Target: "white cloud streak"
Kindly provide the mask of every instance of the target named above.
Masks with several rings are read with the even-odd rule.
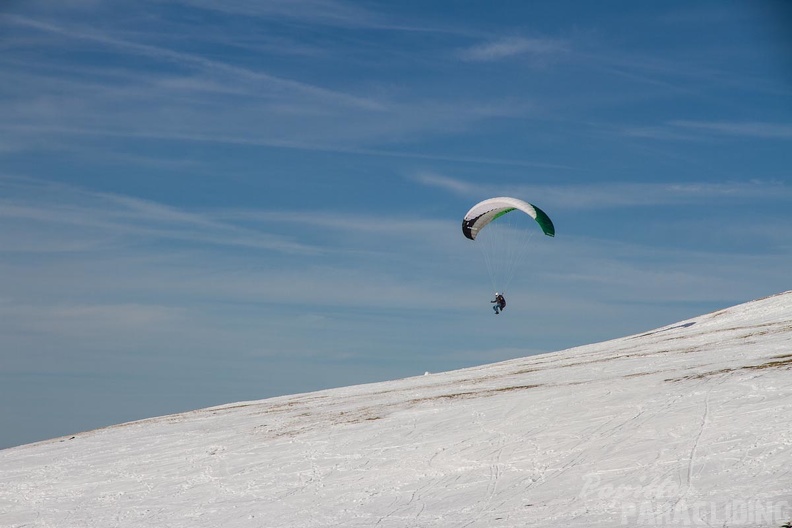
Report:
[[[487,186],[457,179],[433,172],[422,171],[415,174],[410,178],[421,185],[444,189],[458,195],[467,196],[473,196],[481,193]]]
[[[384,22],[374,13],[354,4],[335,0],[232,0],[221,2],[217,2],[210,0],[178,0],[181,4],[196,8],[229,14],[272,19],[278,18],[332,26],[351,27],[379,27]]]
[[[541,185],[499,185],[488,182],[473,182],[436,174],[419,173],[411,178],[421,185],[443,189],[457,195],[474,198],[484,196],[512,195],[524,197],[530,201],[533,196],[542,197],[542,203],[551,204],[555,207],[567,209],[606,209],[610,208],[676,204],[687,204],[704,201],[747,202],[759,200],[792,200],[792,188],[778,181],[700,182],[652,183],[606,182],[595,184]]]
[[[406,95],[399,99],[323,87],[197,54],[120,38],[88,28],[40,21],[28,17],[8,15],[3,17],[14,25],[56,36],[58,46],[61,38],[82,41],[107,53],[108,46],[119,57],[133,56],[176,65],[166,73],[117,61],[112,68],[81,66],[64,67],[46,60],[29,65],[9,64],[14,81],[6,102],[0,104],[0,109],[8,118],[0,127],[9,132],[4,144],[21,151],[25,142],[35,148],[47,136],[56,136],[65,143],[73,142],[73,135],[263,145],[272,147],[359,153],[367,155],[467,160],[461,157],[411,153],[394,153],[369,147],[389,143],[415,143],[429,136],[466,134],[483,122],[505,119],[527,119],[536,111],[534,104],[522,98],[509,97],[490,100],[460,97],[454,99]],[[529,160],[502,160],[471,156],[467,159],[488,163],[551,165]]]
[[[0,199],[0,220],[12,225],[25,224],[27,232],[23,238],[38,243],[9,243],[2,249],[8,251],[14,248],[23,251],[33,246],[39,252],[45,252],[49,247],[41,241],[55,241],[51,251],[63,251],[70,248],[76,252],[97,245],[116,244],[123,238],[178,241],[189,243],[256,249],[288,254],[317,254],[318,248],[299,243],[286,236],[215,220],[204,214],[186,211],[141,199],[105,193],[88,192],[66,186],[46,185],[38,189],[44,195],[33,199],[8,198]],[[7,227],[5,238],[14,231]]]
[[[755,121],[748,122],[726,121],[706,121],[672,120],[659,125],[630,126],[621,128],[621,133],[627,136],[668,141],[693,142],[710,142],[734,138],[783,141],[792,140],[792,124]]]
[[[668,123],[673,127],[697,131],[714,133],[719,135],[766,139],[792,140],[792,124],[784,123],[756,122],[732,122],[722,121],[710,122],[678,120]]]
[[[491,42],[476,45],[460,52],[460,57],[467,61],[480,62],[492,62],[517,57],[544,58],[561,55],[567,52],[570,44],[562,40],[543,38],[528,38],[515,36],[502,38]]]
[[[157,60],[176,63],[185,66],[197,67],[204,71],[221,73],[224,77],[231,76],[259,83],[277,92],[297,92],[348,106],[364,108],[370,110],[382,110],[382,105],[377,101],[327,89],[306,83],[280,77],[263,72],[229,64],[221,61],[209,59],[200,55],[176,51],[159,46],[144,44],[116,38],[90,29],[70,27],[44,22],[17,15],[5,15],[4,18],[15,24],[63,36],[69,38],[90,41],[114,47],[125,52],[148,57]]]

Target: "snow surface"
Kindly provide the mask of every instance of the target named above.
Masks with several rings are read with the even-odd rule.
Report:
[[[0,451],[0,526],[7,527],[422,527],[633,526],[642,525],[779,526],[792,516],[792,291],[637,335],[564,351],[440,374],[229,405],[135,422]]]

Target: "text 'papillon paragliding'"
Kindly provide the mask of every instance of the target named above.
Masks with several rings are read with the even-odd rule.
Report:
[[[553,223],[547,214],[536,206],[522,200],[510,197],[496,197],[479,202],[468,211],[462,222],[462,229],[464,236],[474,242],[481,251],[493,287],[496,291],[493,309],[497,315],[504,309],[506,304],[504,292],[509,286],[522,261],[526,258],[532,237],[538,232],[537,225],[546,236],[555,237],[555,229]]]

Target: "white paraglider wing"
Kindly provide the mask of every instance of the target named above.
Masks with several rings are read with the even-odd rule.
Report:
[[[495,219],[516,210],[526,213],[538,223],[545,235],[553,237],[556,233],[553,224],[547,214],[537,207],[525,201],[509,197],[498,197],[485,200],[473,206],[464,217],[462,227],[464,235],[474,241],[478,232]]]
[[[482,201],[473,206],[464,217],[462,223],[462,230],[465,237],[475,242],[475,246],[480,250],[494,289],[501,292],[508,289],[522,262],[531,252],[533,234],[540,232],[538,226],[544,234],[551,237],[555,236],[555,229],[553,223],[546,213],[534,205],[514,197],[497,197]]]

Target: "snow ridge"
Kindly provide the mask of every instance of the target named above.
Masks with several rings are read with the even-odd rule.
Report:
[[[792,291],[636,335],[563,351],[445,373],[229,405],[140,421],[0,451],[0,525],[12,527],[272,527],[378,526],[383,527],[481,527],[662,525],[779,526],[792,518],[792,427]]]

